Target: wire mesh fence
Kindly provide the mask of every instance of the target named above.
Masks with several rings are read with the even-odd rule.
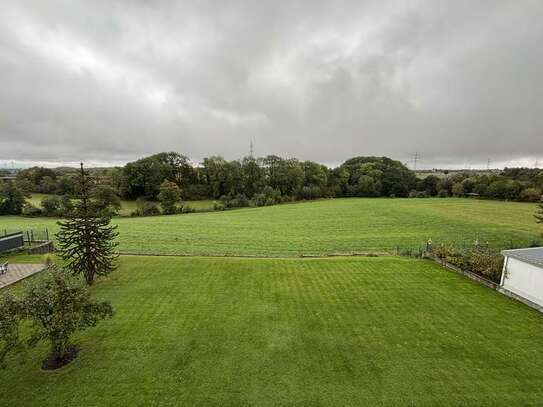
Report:
[[[0,229],[0,237],[10,235],[16,233],[23,233],[23,238],[25,243],[31,243],[44,242],[52,240],[53,236],[52,236],[47,228],[42,229],[20,229],[16,230],[12,229]]]

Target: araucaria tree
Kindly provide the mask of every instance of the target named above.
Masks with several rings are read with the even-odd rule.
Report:
[[[543,199],[538,205],[538,207],[535,216],[537,223],[543,223]]]
[[[89,286],[93,283],[95,276],[107,275],[116,268],[116,260],[118,256],[115,250],[117,245],[116,240],[117,235],[116,226],[110,225],[111,215],[108,211],[103,211],[91,198],[92,181],[81,163],[81,170],[77,181],[78,193],[78,198],[72,211],[67,215],[66,220],[58,222],[60,229],[56,236],[61,257],[66,263],[66,267],[76,274],[82,274]]]
[[[101,320],[112,315],[111,305],[107,302],[95,301],[91,299],[89,290],[79,278],[71,276],[63,269],[54,268],[46,272],[45,276],[28,285],[21,296],[16,297],[9,293],[0,299],[0,305],[2,309],[0,316],[0,364],[3,364],[5,356],[9,353],[22,349],[26,345],[31,347],[42,341],[48,341],[51,347],[51,354],[44,362],[44,369],[54,369],[60,367],[73,359],[77,353],[77,347],[70,345],[70,338],[76,332],[95,325]],[[18,329],[23,322],[29,329]]]

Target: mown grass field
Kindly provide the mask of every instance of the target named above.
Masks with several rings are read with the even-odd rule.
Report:
[[[183,204],[191,207],[197,210],[212,210],[214,205],[215,201],[211,200],[199,200],[197,201],[183,201]],[[119,216],[129,216],[137,209],[136,201],[132,200],[121,200],[121,208],[119,212]],[[51,195],[46,194],[34,193],[26,200],[37,207],[41,207],[41,201],[46,197]]]
[[[119,225],[119,249],[124,252],[141,253],[199,254],[281,256],[297,256],[301,254],[319,254],[390,250],[397,248],[416,247],[431,239],[435,242],[458,242],[471,245],[477,238],[481,242],[488,242],[498,248],[526,245],[540,237],[542,229],[534,220],[535,204],[463,199],[373,199],[354,198],[328,200],[219,212],[138,218],[119,218],[112,221]],[[56,220],[44,218],[0,217],[0,229],[15,230],[31,228],[38,229],[48,227],[51,233],[57,230]]]
[[[540,406],[543,402],[543,320],[538,312],[428,261],[397,258],[251,259],[148,257],[123,257],[120,269],[91,288],[95,296],[111,300],[116,311],[114,318],[75,337],[82,350],[76,362],[53,374],[39,371],[40,362],[49,349],[44,345],[29,352],[24,365],[16,358],[10,359],[8,369],[0,372],[2,387],[1,406],[126,406],[173,405],[270,406],[292,405],[347,406],[407,405],[426,406]]]

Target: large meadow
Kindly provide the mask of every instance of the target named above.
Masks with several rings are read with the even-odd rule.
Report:
[[[474,240],[488,241],[496,249],[537,239],[541,231],[533,220],[534,204],[459,199],[336,199],[230,211],[136,218],[118,218],[120,251],[152,254],[187,254],[191,257],[121,256],[120,267],[107,278],[99,279],[92,288],[93,296],[113,302],[115,317],[74,337],[82,351],[76,361],[53,373],[43,373],[39,367],[48,346],[41,345],[22,357],[10,357],[7,370],[0,370],[1,406],[147,406],[151,405],[296,406],[437,406],[540,406],[543,402],[543,318],[539,312],[429,261],[385,254],[375,257],[294,258],[298,255],[394,251],[395,247],[417,246],[431,240],[472,244]],[[1,229],[47,228],[56,231],[56,220],[44,218],[1,217]],[[40,256],[16,255],[10,262],[41,262]],[[202,256],[230,254],[260,256],[252,259]],[[23,284],[17,284],[4,290],[19,292]]]
[[[119,250],[126,253],[173,254],[281,256],[382,251],[394,252],[398,249],[415,248],[425,244],[429,239],[436,243],[455,243],[468,246],[477,240],[497,248],[524,246],[539,238],[540,232],[534,218],[535,204],[451,198],[405,199],[373,198],[348,198],[286,204],[267,207],[165,216],[158,216],[135,218],[116,218],[113,222],[119,225]],[[55,219],[45,218],[1,217],[0,230],[48,229],[53,234],[58,228]]]

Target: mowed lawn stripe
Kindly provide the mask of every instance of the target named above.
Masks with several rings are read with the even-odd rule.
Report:
[[[432,406],[477,405],[482,406],[541,405],[543,401],[543,320],[541,314],[472,281],[426,261],[401,258],[260,259],[149,257],[122,257],[120,269],[91,288],[95,296],[112,300],[116,313],[114,318],[76,337],[83,350],[75,363],[54,374],[44,374],[36,368],[47,349],[44,345],[30,352],[26,365],[18,364],[16,357],[0,375],[3,388],[2,402],[6,405],[50,406],[101,405],[324,405],[402,405]]]
[[[431,238],[436,242],[457,242],[461,244],[471,245],[476,241],[487,242],[498,249],[512,245],[523,246],[540,237],[541,231],[534,219],[535,204],[464,199],[401,199],[353,198],[316,201],[259,208],[251,208],[220,212],[137,218],[113,219],[119,226],[119,249],[124,252],[155,254],[294,256],[305,254],[349,253],[356,252],[390,250],[397,248],[417,248]],[[12,230],[47,227],[52,234],[58,229],[54,219],[11,217],[0,217],[0,229]]]

